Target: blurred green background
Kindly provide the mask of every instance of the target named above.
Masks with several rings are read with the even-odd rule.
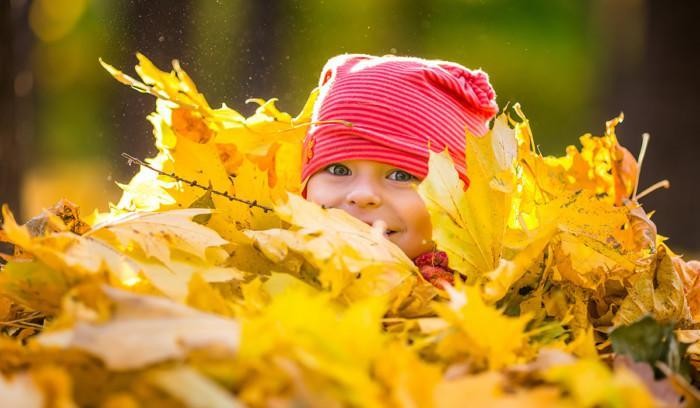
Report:
[[[694,28],[699,8],[696,1],[656,2],[652,0],[578,1],[550,0],[318,0],[168,0],[109,1],[101,0],[2,0],[2,123],[0,151],[1,200],[26,219],[63,196],[76,201],[87,212],[119,197],[114,181],[126,182],[135,171],[120,156],[121,151],[144,158],[154,153],[150,129],[145,117],[154,108],[154,100],[116,83],[98,64],[98,56],[130,73],[135,61],[134,52],[141,51],[163,69],[177,58],[214,107],[224,102],[247,115],[254,108],[243,103],[248,97],[280,98],[279,107],[293,114],[299,111],[310,90],[316,85],[321,67],[329,57],[343,52],[409,55],[453,61],[489,72],[500,106],[521,102],[543,154],[560,154],[583,133],[602,134],[605,121],[624,111],[627,119],[617,130],[621,141],[637,156],[643,131],[653,135],[642,174],[641,189],[663,178],[671,179],[672,190],[657,192],[642,201],[646,208],[658,210],[654,218],[662,234],[671,237],[672,247],[696,253],[700,251],[700,202],[698,198],[697,159],[700,148],[694,125],[698,110],[700,36]]]

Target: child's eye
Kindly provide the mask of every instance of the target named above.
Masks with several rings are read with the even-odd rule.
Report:
[[[394,170],[388,175],[388,179],[396,181],[405,182],[416,180],[415,176],[414,176],[407,172],[402,170]]]
[[[351,174],[351,173],[350,169],[346,166],[341,164],[335,163],[337,164],[332,164],[327,167],[326,166],[326,171],[331,174],[333,175],[340,176],[347,176]]]

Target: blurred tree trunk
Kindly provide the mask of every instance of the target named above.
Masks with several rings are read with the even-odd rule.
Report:
[[[693,252],[695,256],[700,255],[700,183],[698,179],[698,158],[700,154],[698,130],[700,79],[696,68],[700,65],[700,32],[694,27],[700,17],[700,3],[695,0],[682,0],[671,2],[659,2],[651,0],[625,0],[618,2],[604,2],[602,12],[615,21],[603,25],[607,39],[609,64],[608,73],[609,83],[604,85],[603,104],[608,119],[624,110],[625,122],[618,128],[622,142],[636,155],[640,146],[642,133],[649,131],[651,138],[641,175],[640,191],[663,178],[671,181],[671,189],[658,191],[640,200],[647,211],[658,210],[653,218],[661,234],[670,237],[669,245],[677,250]]]
[[[11,1],[1,1],[0,6],[0,138],[0,202],[7,203],[14,212],[19,212],[20,172],[21,160],[16,133],[16,117],[14,84],[15,74],[13,23]]]
[[[15,76],[13,22],[11,6],[10,1],[2,1],[0,5],[0,132],[0,205],[7,204],[14,213],[19,217],[20,201],[19,203],[21,157],[18,146],[16,132],[16,119],[14,83]],[[11,245],[0,242],[0,253],[11,253]],[[4,221],[1,213],[0,215],[0,222]],[[0,258],[0,266],[4,263]]]
[[[193,51],[182,45],[189,44],[188,37],[194,30],[192,14],[196,0],[132,0],[123,4],[121,12],[124,16],[125,25],[110,34],[114,36],[113,40],[115,44],[121,43],[129,57],[121,66],[128,67],[135,65],[135,52],[141,52],[163,70],[169,70],[173,59],[178,59],[186,70]],[[126,152],[140,158],[153,156],[156,152],[152,136],[152,126],[146,119],[146,115],[155,109],[155,100],[152,96],[139,94],[126,86],[117,91],[117,99],[114,104],[115,119],[114,128],[117,137],[115,158],[121,153]],[[118,168],[118,178],[124,180],[137,171],[136,167],[129,168],[126,162],[120,162]]]
[[[695,25],[700,20],[700,2],[693,0],[685,0],[663,3],[651,0],[647,0],[649,20],[648,52],[644,62],[645,81],[649,86],[646,98],[651,102],[641,114],[652,119],[651,128],[652,135],[648,165],[644,171],[642,188],[662,178],[671,180],[671,190],[653,194],[645,203],[649,209],[660,209],[654,219],[661,225],[660,234],[670,236],[669,244],[675,248],[695,251],[696,256],[700,255],[700,186],[698,176],[700,149],[698,127],[700,76],[697,70],[700,65],[700,33]]]
[[[255,104],[244,105],[244,101],[249,98],[262,98],[279,97],[285,65],[281,63],[284,46],[294,39],[285,28],[290,19],[285,13],[285,7],[293,7],[291,0],[262,0],[258,1],[232,0],[225,2],[212,2],[200,0],[195,13],[195,27],[189,39],[194,46],[194,55],[190,55],[190,72],[211,105],[216,106],[223,102],[246,115],[250,114],[257,108]]]
[[[277,73],[281,71],[280,51],[285,39],[282,30],[284,26],[281,16],[281,12],[284,8],[284,1],[272,0],[250,1],[249,6],[247,26],[245,32],[250,34],[245,38],[247,54],[241,62],[243,68],[241,78],[249,80],[244,90],[248,97],[269,99],[277,94],[278,88],[274,82],[279,80]]]

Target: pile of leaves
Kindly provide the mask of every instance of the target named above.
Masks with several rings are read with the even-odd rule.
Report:
[[[175,61],[172,72],[163,72],[139,54],[138,81],[103,63],[116,80],[157,98],[156,110],[150,116],[158,154],[142,163],[138,174],[124,186],[121,200],[107,212],[81,217],[78,208],[65,200],[21,226],[5,206],[0,239],[15,245],[0,273],[0,406],[102,407],[173,406],[213,407],[266,406],[450,407],[455,406],[696,406],[700,361],[700,264],[682,259],[668,247],[638,200],[637,185],[641,164],[616,140],[615,127],[623,117],[611,120],[602,136],[583,135],[580,148],[570,146],[562,157],[545,157],[538,153],[527,120],[517,104],[495,119],[492,130],[481,139],[467,134],[467,164],[472,182],[466,193],[447,153],[432,154],[429,175],[417,187],[431,214],[434,239],[459,275],[454,286],[431,286],[401,250],[369,226],[336,209],[324,209],[299,197],[302,140],[310,121],[316,90],[296,118],[278,110],[273,101],[251,100],[260,106],[247,118],[227,106],[213,110]]]

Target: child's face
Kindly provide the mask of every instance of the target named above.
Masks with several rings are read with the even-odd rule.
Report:
[[[307,184],[307,199],[325,207],[342,209],[367,224],[384,226],[387,238],[398,246],[411,258],[433,249],[431,238],[432,229],[429,215],[421,198],[415,188],[419,180],[405,171],[390,165],[368,160],[350,160],[332,164],[311,176]]]

